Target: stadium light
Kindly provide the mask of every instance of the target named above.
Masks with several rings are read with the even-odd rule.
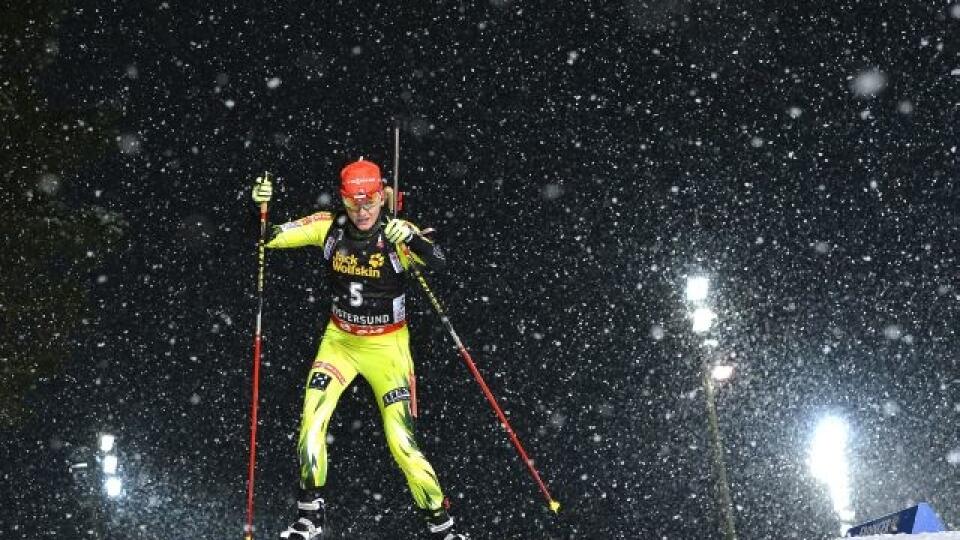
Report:
[[[707,299],[709,288],[709,278],[702,276],[697,276],[693,277],[688,277],[686,287],[686,299],[691,302],[701,302]]]
[[[116,455],[111,454],[104,456],[102,463],[102,467],[104,474],[109,475],[116,475],[118,468],[118,459]]]
[[[105,453],[110,452],[114,448],[115,442],[115,435],[103,433],[100,437],[100,450]]]
[[[116,437],[112,434],[102,432],[99,436],[99,448],[102,455],[98,458],[103,474],[103,488],[105,493],[108,498],[115,499],[121,497],[123,493],[123,482],[119,474],[119,460],[116,447]]]
[[[693,311],[691,315],[693,332],[700,334],[705,333],[709,331],[716,316],[716,314],[710,309],[706,307],[700,307]]]
[[[114,476],[108,476],[104,482],[104,488],[107,496],[114,499],[120,497],[122,493],[123,485],[121,478]]]
[[[733,376],[734,372],[734,365],[729,365],[720,364],[713,366],[711,371],[711,375],[714,381],[725,381],[729,379]]]
[[[851,506],[851,493],[848,460],[849,427],[846,421],[836,416],[827,416],[819,422],[810,445],[808,463],[812,475],[827,486],[835,512],[841,522],[841,529],[845,528],[856,518]]]
[[[724,540],[737,540],[732,500],[726,473],[722,440],[719,428],[713,384],[710,379],[723,380],[732,376],[732,367],[728,366],[718,372],[716,367],[710,369],[707,351],[699,351],[701,366],[701,375],[705,396],[705,401],[717,486],[720,497],[720,509]],[[710,286],[708,276],[687,276],[685,292],[688,314],[692,323],[692,331],[699,335],[708,333],[717,314],[706,305]],[[717,347],[720,343],[715,339],[706,339],[702,345],[708,348]]]

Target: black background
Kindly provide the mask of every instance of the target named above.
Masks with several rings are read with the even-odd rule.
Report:
[[[168,2],[83,2],[22,8],[58,14],[48,62],[28,79],[52,109],[113,113],[107,152],[78,155],[74,167],[48,166],[63,179],[55,197],[73,209],[97,207],[123,218],[122,237],[89,272],[64,264],[62,275],[88,288],[89,315],[70,340],[63,369],[41,380],[26,396],[31,415],[3,438],[3,538],[240,538],[244,513],[258,222],[248,187],[261,170],[279,176],[269,218],[275,224],[333,206],[338,169],[362,155],[392,170],[392,122],[402,125],[401,177],[409,220],[434,228],[451,261],[446,271],[428,277],[563,511],[551,514],[427,302],[411,288],[412,347],[418,363],[419,435],[463,526],[476,538],[720,538],[698,355],[682,294],[687,274],[710,274],[718,357],[736,364],[736,377],[719,389],[717,405],[740,538],[830,538],[840,528],[825,487],[811,477],[805,460],[815,425],[827,413],[849,421],[853,507],[861,520],[927,500],[956,528],[958,511],[957,166],[958,102],[958,7],[947,2],[644,2],[234,3]],[[293,519],[296,479],[295,436],[306,371],[328,309],[317,249],[268,255],[257,484],[257,538],[272,538]],[[333,421],[329,494],[334,538],[412,538],[422,533],[402,478],[388,455],[369,388],[361,381],[343,397]],[[110,502],[69,475],[68,464],[90,455],[99,431],[117,433],[126,496]],[[856,92],[874,69],[886,80],[875,96]],[[41,17],[17,30],[25,41],[44,29]],[[29,232],[7,222],[6,242],[21,242]],[[35,183],[40,169],[15,172]]]

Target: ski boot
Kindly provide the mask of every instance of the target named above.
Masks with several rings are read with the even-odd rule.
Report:
[[[433,510],[417,509],[425,517],[430,534],[430,538],[436,540],[469,540],[468,536],[454,531],[454,520],[446,511],[444,507]]]
[[[325,523],[325,502],[316,492],[302,491],[297,504],[298,508],[298,520],[279,535],[282,540],[322,540]]]

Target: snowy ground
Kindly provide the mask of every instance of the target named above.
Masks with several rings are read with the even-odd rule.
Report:
[[[917,540],[960,540],[960,532],[955,532],[927,533],[923,533],[910,535],[877,535],[873,536],[855,537],[861,540],[877,540],[894,539]]]

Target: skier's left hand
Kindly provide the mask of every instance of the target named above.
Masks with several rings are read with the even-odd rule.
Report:
[[[391,243],[408,242],[412,237],[414,233],[412,226],[404,220],[393,218],[387,224],[384,232],[386,237]]]
[[[252,191],[252,198],[255,203],[260,204],[268,203],[272,197],[272,190],[271,175],[267,173],[263,176],[257,177]]]

